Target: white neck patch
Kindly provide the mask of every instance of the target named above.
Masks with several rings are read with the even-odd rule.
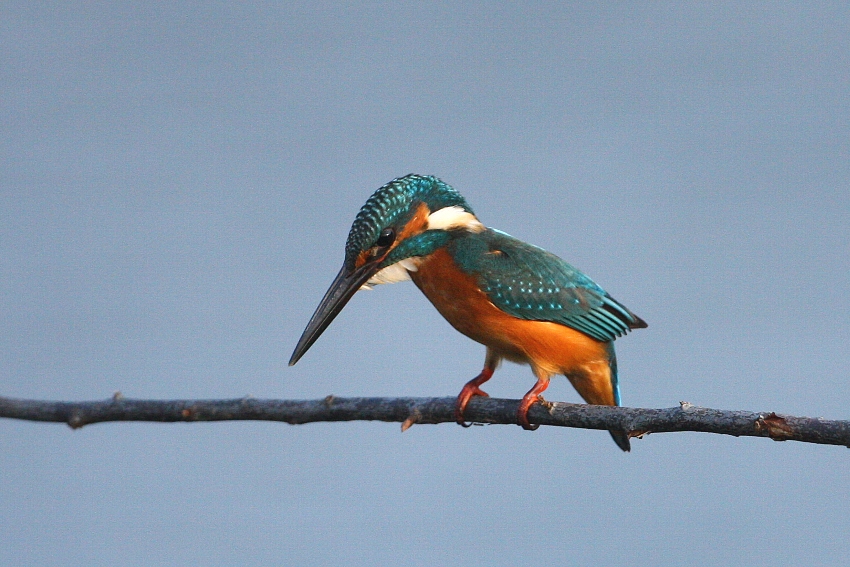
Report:
[[[429,214],[426,230],[439,230],[462,229],[475,233],[479,233],[485,230],[484,226],[473,214],[466,211],[461,207],[456,206],[445,207]]]

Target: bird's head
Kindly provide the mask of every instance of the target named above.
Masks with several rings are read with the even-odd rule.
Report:
[[[463,197],[450,186],[435,177],[412,174],[393,180],[376,191],[367,201],[356,216],[347,239],[343,266],[320,303],[303,333],[288,364],[294,365],[318,338],[358,290],[382,283],[390,283],[409,279],[409,272],[416,271],[419,259],[430,254],[447,243],[455,231],[479,232],[485,230]]]

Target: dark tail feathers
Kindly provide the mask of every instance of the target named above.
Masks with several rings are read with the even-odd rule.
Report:
[[[609,432],[611,436],[620,449],[626,452],[630,452],[630,445],[629,436],[626,432],[617,430],[610,430]]]

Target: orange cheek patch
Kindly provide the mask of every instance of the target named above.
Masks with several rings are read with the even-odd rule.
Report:
[[[420,203],[410,221],[407,222],[402,230],[396,237],[393,248],[406,239],[424,231],[427,226],[430,213],[428,206],[424,203]]]
[[[426,204],[420,203],[410,221],[407,222],[401,232],[398,233],[393,244],[387,251],[384,257],[403,241],[422,232],[427,228],[430,211]],[[360,252],[355,262],[355,267],[358,268],[362,266],[368,261],[374,259],[371,253],[371,249]]]
[[[371,253],[367,250],[360,253],[357,258],[355,262],[355,268],[358,268],[365,264],[371,257]]]

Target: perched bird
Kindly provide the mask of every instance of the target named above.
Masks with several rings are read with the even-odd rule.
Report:
[[[517,413],[517,423],[526,429],[537,429],[528,421],[528,409],[541,398],[553,375],[564,374],[588,404],[621,405],[613,340],[632,329],[647,327],[646,323],[610,296],[589,277],[551,253],[483,225],[458,191],[434,176],[410,175],[393,180],[376,191],[358,212],[347,239],[343,266],[318,306],[301,337],[288,364],[295,365],[359,289],[411,279],[449,323],[460,332],[487,347],[483,371],[463,387],[456,401],[456,420],[466,427],[463,414],[472,396],[488,396],[479,386],[491,378],[502,359],[529,364],[538,381],[522,400]],[[623,431],[611,430],[612,437],[623,451],[630,451],[629,436]]]

